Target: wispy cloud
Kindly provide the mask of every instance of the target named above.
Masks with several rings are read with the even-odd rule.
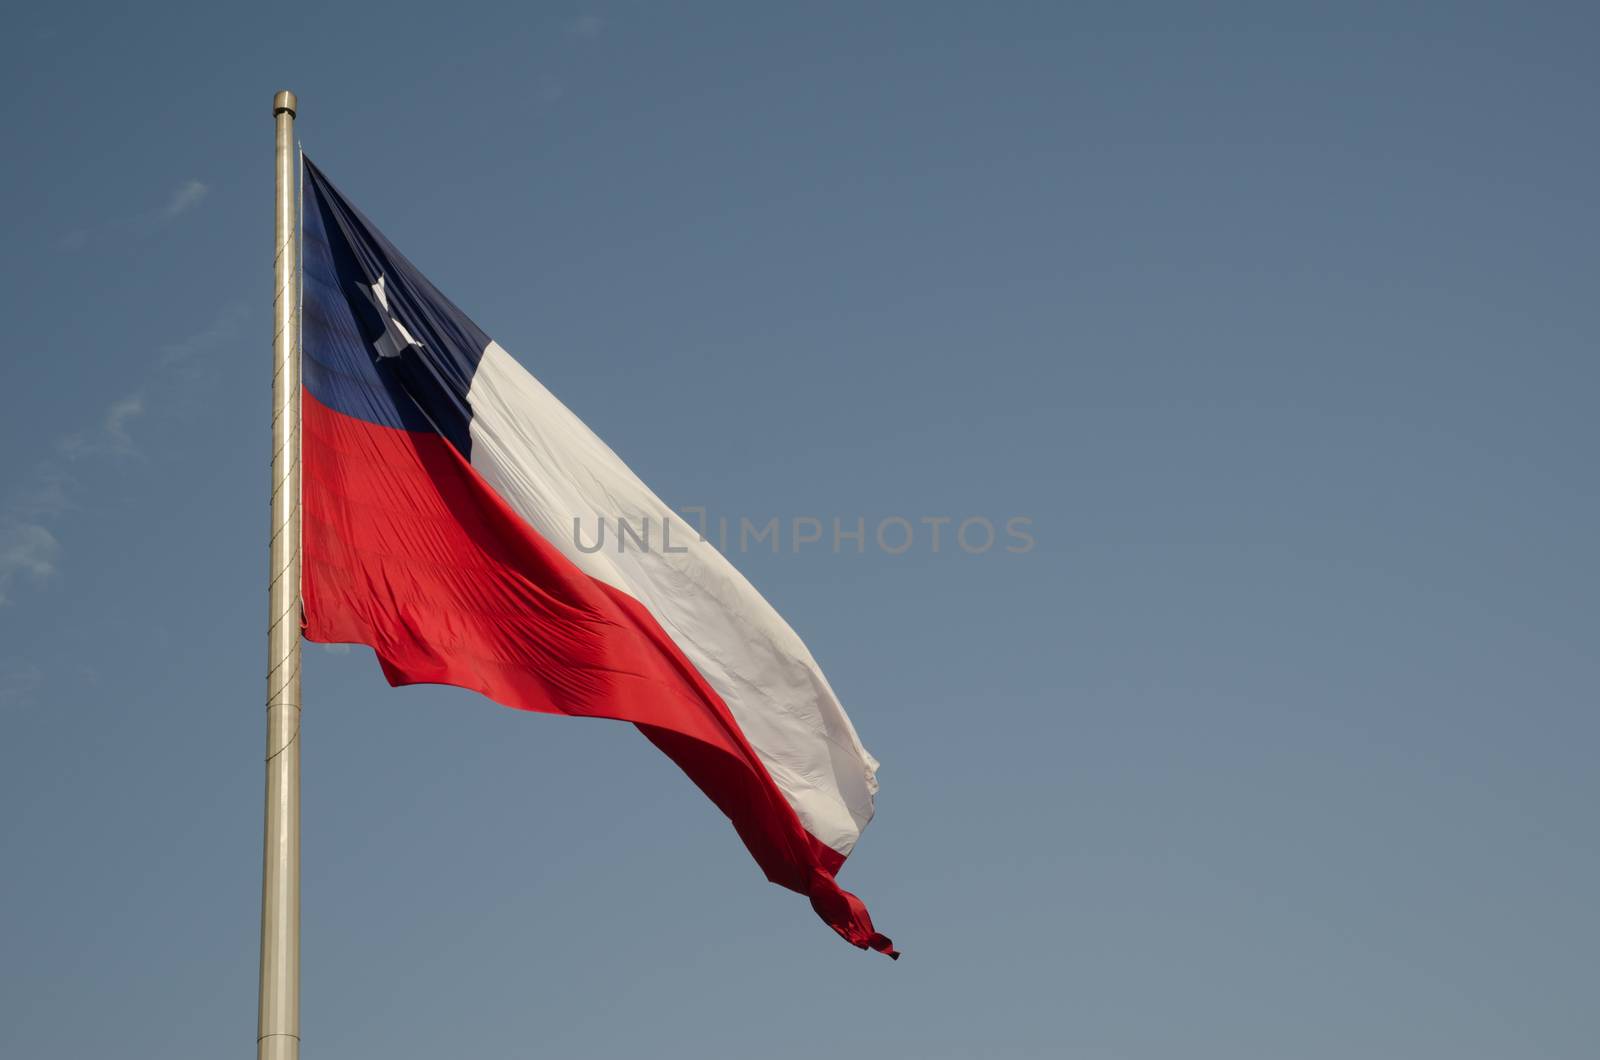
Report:
[[[581,38],[592,38],[597,37],[604,31],[606,24],[602,17],[593,13],[586,13],[569,19],[566,25],[566,30],[569,36]]]
[[[139,455],[130,431],[130,423],[145,411],[145,400],[142,393],[135,392],[113,402],[106,409],[97,428],[87,432],[79,432],[62,437],[57,444],[57,451],[62,457],[74,461],[96,456],[130,457]]]
[[[206,184],[192,177],[177,188],[162,212],[165,218],[170,219],[178,217],[200,203],[206,196],[210,189]]]
[[[179,368],[218,351],[236,338],[248,314],[242,304],[236,303],[223,308],[209,327],[202,331],[167,344],[162,347],[157,364],[157,368],[168,369]]]
[[[148,394],[162,395],[161,408],[169,411],[182,402],[172,396],[191,389],[197,377],[192,366],[235,339],[245,315],[242,306],[228,306],[206,330],[167,345],[152,362],[140,387],[108,404],[93,425],[59,437],[24,475],[0,506],[0,606],[5,605],[19,581],[42,582],[54,575],[60,563],[62,547],[53,528],[74,508],[80,472],[89,462],[124,460],[140,456],[133,424],[149,410]]]
[[[60,436],[47,454],[35,464],[23,482],[0,509],[0,607],[9,601],[14,585],[20,581],[43,582],[55,573],[62,546],[49,526],[75,507],[71,497],[77,482],[71,467],[89,459],[138,455],[129,425],[145,409],[142,395],[135,393],[113,402],[107,407],[96,427]]]
[[[57,240],[57,246],[65,252],[74,252],[84,249],[96,236],[98,231],[123,229],[142,236],[150,234],[199,205],[209,193],[210,186],[197,178],[189,178],[180,183],[173,191],[163,205],[97,227],[79,227],[66,232]]]
[[[42,684],[43,676],[39,668],[34,664],[17,660],[2,660],[0,664],[0,706],[8,705],[26,698]]]
[[[115,402],[107,409],[102,425],[102,434],[118,452],[133,452],[133,443],[128,431],[128,425],[130,421],[144,412],[145,406],[142,394],[134,393]]]
[[[55,572],[60,546],[53,534],[40,523],[7,518],[0,520],[0,606],[8,602],[13,584],[24,577],[36,582],[45,580]]]

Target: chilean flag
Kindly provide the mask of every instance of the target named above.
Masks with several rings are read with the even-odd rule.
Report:
[[[512,709],[631,721],[723,811],[769,880],[807,896],[820,917],[851,944],[899,956],[857,898],[839,887],[834,878],[873,814],[877,769],[813,657],[790,627],[735,568],[646,487],[611,450],[537,380],[444,296],[306,159],[303,199],[303,626],[310,641],[371,645],[390,684],[441,683],[473,689]],[[644,545],[579,547],[578,524],[595,530],[603,520],[656,534]]]

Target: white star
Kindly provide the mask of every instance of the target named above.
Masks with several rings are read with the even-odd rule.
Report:
[[[385,332],[376,342],[377,355],[381,358],[399,357],[406,349],[422,346],[390,310],[385,285],[385,277],[381,275],[373,285],[363,285],[364,292],[379,310],[384,322]]]

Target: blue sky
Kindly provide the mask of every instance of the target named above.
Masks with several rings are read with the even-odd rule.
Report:
[[[843,946],[796,896],[765,884],[723,819],[637,733],[619,725],[520,715],[450,688],[387,689],[368,651],[307,650],[304,1055],[1033,1058],[1587,1057],[1600,1033],[1596,742],[1596,280],[1595,13],[1582,5],[707,5],[393,5],[274,12],[266,5],[33,8],[10,16],[0,84],[12,163],[0,175],[11,216],[0,255],[8,335],[0,448],[1,851],[0,1053],[37,1058],[248,1055],[255,1027],[269,423],[273,90],[298,91],[305,149],[437,284],[593,426],[666,500],[732,519],[1028,518],[1033,549],[752,552],[735,559],[813,648],[882,768],[879,813],[842,876],[907,955],[897,964]]]

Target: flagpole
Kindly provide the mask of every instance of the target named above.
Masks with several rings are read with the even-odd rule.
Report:
[[[269,651],[264,852],[257,1060],[299,1060],[300,889],[300,463],[300,285],[294,125],[297,103],[294,93],[282,90],[273,97],[276,137],[273,382],[271,533],[269,548]]]

